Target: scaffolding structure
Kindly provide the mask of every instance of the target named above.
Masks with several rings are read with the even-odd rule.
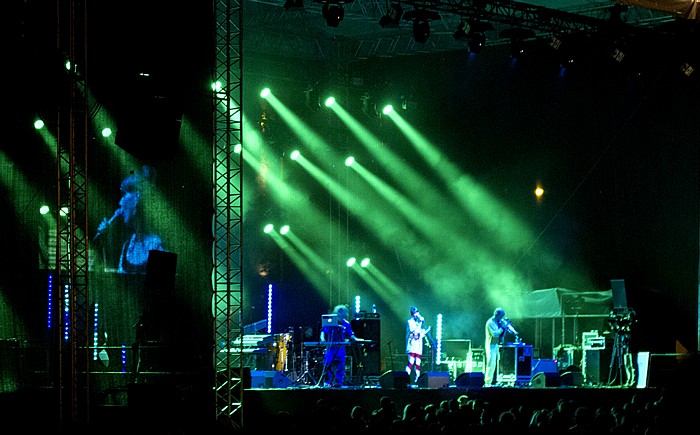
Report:
[[[242,426],[243,391],[245,382],[243,351],[242,344],[238,349],[229,347],[235,338],[243,335],[243,289],[242,264],[243,250],[242,205],[243,201],[242,182],[242,122],[243,118],[242,95],[242,40],[241,36],[242,16],[242,3],[238,1],[214,0],[215,38],[213,76],[213,183],[214,216],[212,225],[213,243],[213,269],[212,278],[214,330],[214,370],[215,412],[217,420],[228,419],[233,426]],[[228,351],[219,353],[218,348],[222,342]]]

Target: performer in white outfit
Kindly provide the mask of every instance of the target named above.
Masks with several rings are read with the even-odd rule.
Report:
[[[420,376],[421,368],[421,360],[423,352],[423,342],[431,327],[424,329],[425,320],[420,314],[417,307],[413,306],[409,309],[412,317],[408,319],[406,331],[407,332],[406,347],[406,352],[408,356],[408,362],[406,368],[409,378],[414,371],[416,382]]]
[[[518,335],[517,331],[513,327],[510,321],[506,318],[504,309],[499,307],[495,309],[492,316],[486,321],[485,328],[485,350],[486,362],[485,385],[493,385],[497,383],[496,374],[497,365],[500,357],[499,350],[499,345],[503,344],[507,332]]]

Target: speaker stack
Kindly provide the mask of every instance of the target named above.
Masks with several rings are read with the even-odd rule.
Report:
[[[381,348],[380,317],[364,317],[351,320],[351,325],[355,336],[367,340],[371,340],[371,343],[366,343],[359,346],[359,351],[361,354],[356,355],[353,359],[353,373],[365,376],[379,376],[381,373],[381,357],[380,352]]]

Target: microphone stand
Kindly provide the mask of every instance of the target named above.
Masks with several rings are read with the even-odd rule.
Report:
[[[394,361],[394,357],[391,346],[392,341],[391,340],[387,342],[387,345],[389,349],[389,353],[391,360],[391,370],[393,371],[395,370]]]

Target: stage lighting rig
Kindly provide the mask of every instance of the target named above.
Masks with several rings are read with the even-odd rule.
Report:
[[[413,32],[414,40],[419,43],[426,43],[430,35],[430,21],[439,20],[441,19],[440,15],[436,12],[422,9],[414,9],[403,14],[403,19],[408,20],[413,22]]]
[[[344,19],[344,12],[343,5],[346,4],[351,3],[355,0],[314,0],[315,3],[322,3],[322,13],[328,27],[332,27],[337,28],[342,20]]]

